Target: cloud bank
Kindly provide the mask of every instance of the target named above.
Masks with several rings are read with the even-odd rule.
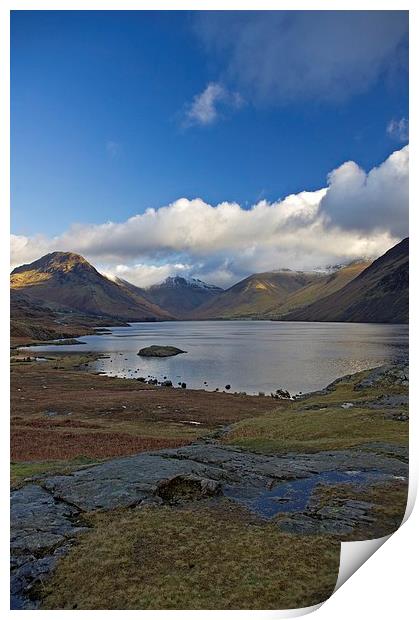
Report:
[[[217,58],[222,68],[220,72],[223,79],[255,103],[283,103],[311,100],[331,102],[342,101],[369,89],[379,77],[386,76],[391,79],[397,74],[406,73],[407,57],[408,11],[269,11],[235,12],[205,11],[197,14],[194,31],[206,47],[211,59]]]
[[[213,206],[198,198],[191,200],[183,198],[158,209],[150,209],[121,223],[109,222],[97,225],[76,225],[57,237],[48,238],[41,235],[30,237],[11,235],[11,261],[13,266],[32,261],[46,253],[57,250],[79,252],[103,271],[123,277],[140,286],[148,286],[174,274],[192,275],[221,286],[228,286],[251,273],[282,268],[311,269],[366,256],[377,257],[408,233],[408,172],[409,150],[408,145],[390,155],[382,164],[367,172],[350,160],[329,173],[327,187],[315,191],[293,194],[275,202],[260,201],[247,210],[236,203],[226,202]]]

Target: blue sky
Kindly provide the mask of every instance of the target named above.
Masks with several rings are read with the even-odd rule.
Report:
[[[239,13],[40,11],[14,11],[11,22],[11,94],[12,234],[30,239],[39,234],[49,239],[65,234],[75,225],[100,225],[108,221],[122,222],[151,208],[158,209],[181,198],[200,199],[214,208],[219,202],[239,203],[244,211],[263,199],[272,204],[292,193],[317,190],[326,186],[329,173],[351,159],[366,172],[407,144],[408,94],[407,69],[407,13],[327,13]],[[161,243],[155,249],[132,251],[128,263],[183,264],[190,261],[190,252]],[[107,251],[99,258],[102,265],[124,261],[118,252]],[[388,239],[398,236],[387,229]],[[224,253],[218,262],[229,262]]]

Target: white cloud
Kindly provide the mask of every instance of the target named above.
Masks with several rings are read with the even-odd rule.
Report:
[[[221,84],[212,82],[208,84],[202,92],[195,96],[191,104],[186,107],[183,123],[186,128],[195,125],[208,125],[212,124],[219,118],[220,112],[220,105],[232,107],[240,107],[243,102],[239,94],[230,92]]]
[[[387,160],[367,173],[354,162],[347,162],[329,174],[329,187],[327,193],[322,201],[321,208],[328,216],[333,223],[349,230],[368,231],[389,231],[395,236],[400,237],[408,235],[408,205],[409,145],[391,154]]]
[[[408,120],[404,117],[398,120],[394,119],[390,120],[387,126],[386,130],[388,135],[392,138],[401,142],[406,142],[408,139]]]
[[[140,286],[147,286],[177,272],[195,276],[212,283],[227,286],[254,272],[283,268],[308,269],[365,256],[377,257],[408,233],[408,146],[392,154],[384,163],[367,173],[354,162],[347,162],[329,174],[327,187],[316,191],[293,194],[275,202],[260,201],[247,210],[238,204],[225,202],[213,206],[198,198],[191,200],[183,198],[158,209],[150,209],[121,223],[109,222],[98,225],[76,225],[61,235],[50,239],[43,236],[28,237],[12,235],[12,265],[31,261],[50,251],[58,250],[79,252],[101,269],[132,281]]]
[[[188,275],[191,269],[191,265],[176,263],[172,264],[168,263],[160,265],[152,265],[139,263],[132,265],[119,264],[115,266],[109,265],[109,272],[105,271],[106,275],[116,276],[126,280],[140,287],[146,288],[154,284],[162,282],[169,276],[178,275]]]

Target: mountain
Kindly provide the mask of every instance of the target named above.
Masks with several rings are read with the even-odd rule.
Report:
[[[54,252],[44,256],[30,264],[19,266],[12,271],[10,281],[12,290],[22,293],[33,302],[47,303],[51,308],[60,310],[65,309],[89,315],[114,318],[126,321],[158,320],[170,318],[169,314],[138,293],[134,293],[112,281],[99,273],[91,264],[80,255],[68,252]]]
[[[299,321],[367,322],[384,323],[408,323],[409,252],[409,241],[407,237],[375,261],[354,279],[338,291],[326,296],[303,308],[286,314],[280,320]]]
[[[96,333],[96,327],[125,325],[125,322],[109,317],[101,317],[85,314],[54,304],[50,305],[37,299],[33,299],[17,290],[11,288],[10,295],[10,333],[12,346],[21,346],[31,342],[77,337],[81,335]]]
[[[274,271],[251,275],[220,294],[215,298],[197,309],[192,315],[194,319],[251,318],[260,318],[271,312],[287,299],[289,295],[310,284],[314,283],[322,278],[322,274],[315,272],[310,273],[287,270]]]
[[[355,261],[345,266],[338,266],[328,273],[322,273],[318,279],[291,294],[279,305],[274,308],[271,312],[267,313],[267,317],[272,318],[279,318],[293,311],[299,310],[310,304],[339,290],[355,278],[371,264],[371,261]]]
[[[189,279],[179,276],[167,278],[163,283],[145,290],[119,278],[110,279],[102,275],[80,255],[66,252],[51,253],[30,264],[15,268],[11,275],[11,310],[12,334],[17,338],[32,337],[37,339],[83,333],[97,325],[114,324],[118,322],[171,319],[212,319],[269,318],[291,321],[332,321],[400,323],[408,321],[408,290],[409,242],[407,238],[373,262],[359,261],[330,272],[296,272],[289,270],[281,270],[251,275],[225,291],[196,279]]]
[[[211,285],[194,278],[187,278],[179,276],[169,277],[160,284],[154,285],[143,291],[144,295],[151,301],[166,310],[171,314],[179,318],[186,318],[189,314],[192,311],[218,296],[224,290],[216,286]]]

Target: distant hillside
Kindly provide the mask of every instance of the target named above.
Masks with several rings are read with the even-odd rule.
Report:
[[[225,291],[196,279],[189,279],[177,276],[168,278],[162,283],[145,290],[117,277],[112,280],[102,275],[82,257],[74,253],[56,252],[49,254],[30,264],[15,268],[11,275],[11,315],[12,335],[17,338],[31,337],[37,339],[89,332],[95,325],[113,324],[130,321],[177,319],[275,319],[291,321],[332,321],[402,323],[408,321],[408,294],[409,240],[405,239],[373,263],[358,261],[330,273],[281,270],[251,275]]]
[[[184,318],[192,311],[218,296],[224,290],[216,286],[211,285],[194,278],[186,278],[179,276],[169,277],[162,283],[151,287],[142,292],[150,300],[166,310],[175,317]]]
[[[67,252],[53,252],[30,264],[21,266],[13,270],[10,280],[11,288],[22,293],[32,301],[38,301],[60,309],[68,309],[88,315],[116,318],[127,321],[153,320],[170,318],[169,314],[139,294],[134,293],[103,276],[87,261],[79,255]]]
[[[251,275],[220,294],[216,298],[197,309],[192,315],[194,319],[251,318],[261,318],[285,301],[289,295],[300,289],[321,279],[321,274],[314,272],[309,273],[286,270],[282,270]]]
[[[102,326],[121,325],[127,324],[122,321],[108,317],[101,317],[85,314],[54,304],[49,304],[33,298],[12,288],[10,294],[10,333],[12,346],[22,345],[30,342],[64,338],[73,338],[84,334],[95,333],[95,328]]]
[[[291,294],[279,305],[266,315],[270,318],[279,318],[293,311],[300,310],[308,305],[341,289],[366,269],[372,263],[369,261],[357,261],[337,269],[331,273],[324,274],[313,282]]]
[[[409,252],[409,241],[407,237],[375,261],[354,279],[338,291],[318,300],[302,309],[291,312],[281,317],[281,320],[298,321],[326,321],[392,323],[408,323]]]

